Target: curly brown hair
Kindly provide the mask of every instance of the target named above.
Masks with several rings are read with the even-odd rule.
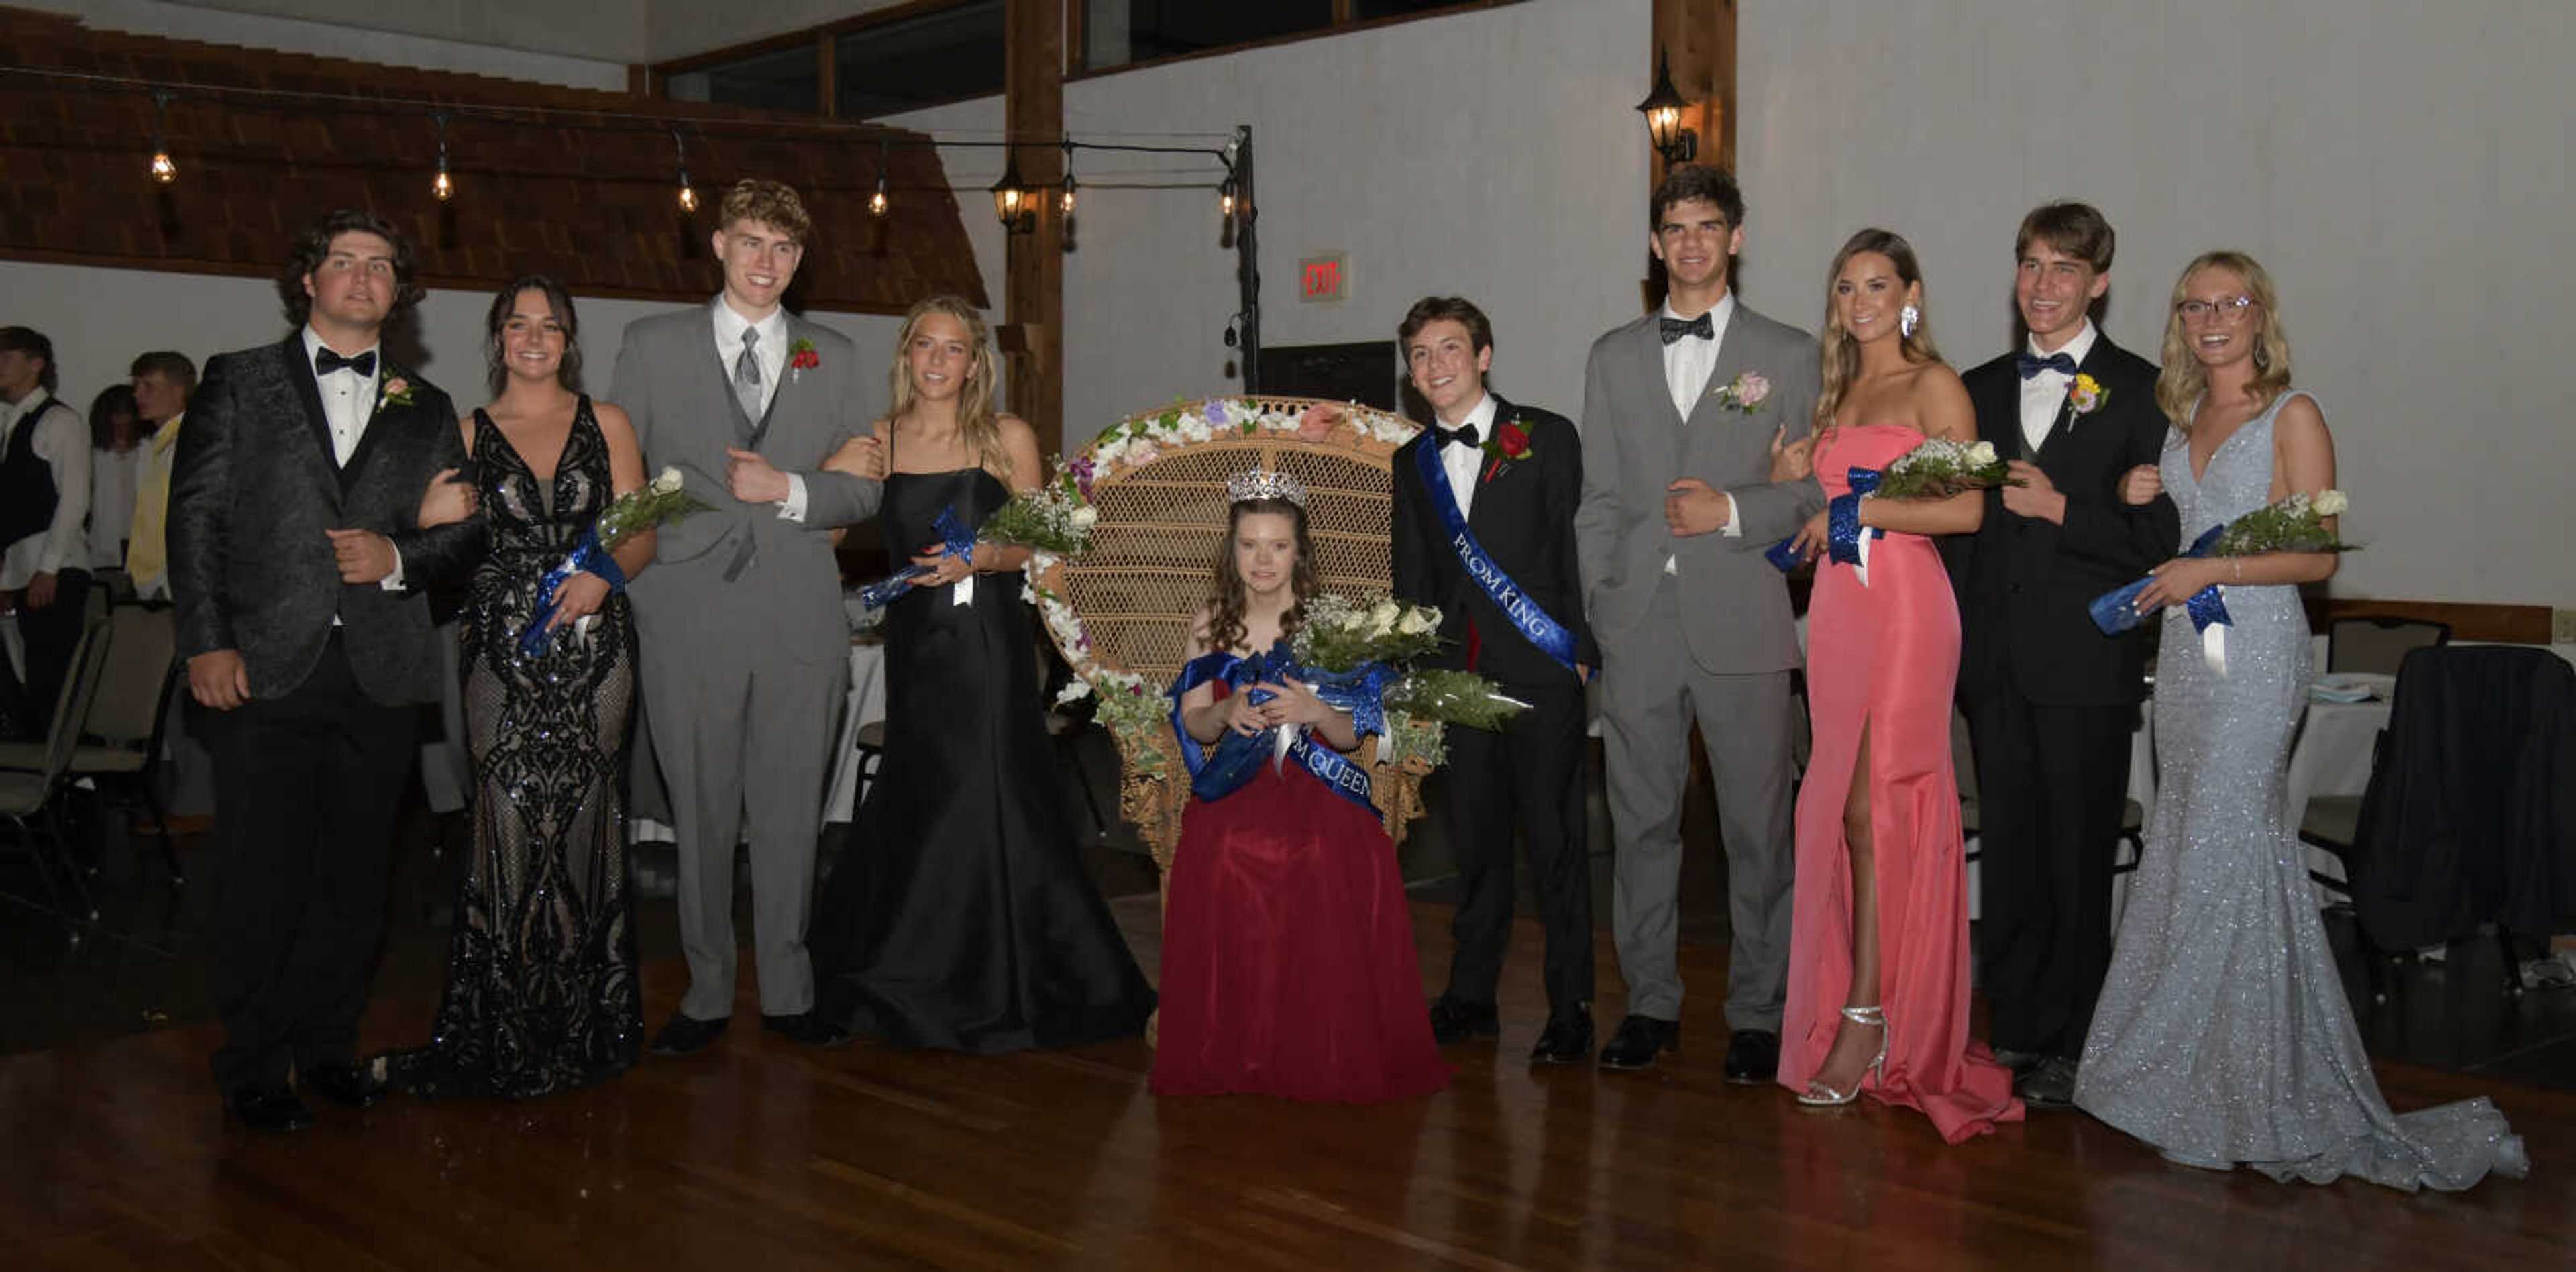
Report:
[[[384,239],[393,249],[396,293],[385,324],[388,328],[403,320],[426,292],[414,279],[412,245],[391,222],[365,211],[341,209],[325,215],[302,233],[274,281],[291,325],[300,328],[309,321],[312,299],[305,289],[305,279],[321,267],[336,237],[349,232],[363,232]]]
[[[1241,500],[1231,505],[1227,533],[1218,543],[1207,604],[1209,616],[1206,648],[1211,651],[1232,651],[1246,636],[1246,590],[1235,559],[1234,538],[1242,517],[1256,514],[1281,514],[1292,519],[1297,555],[1290,575],[1293,603],[1281,619],[1281,636],[1291,636],[1303,621],[1305,602],[1322,590],[1314,564],[1306,511],[1302,506],[1283,498]]]

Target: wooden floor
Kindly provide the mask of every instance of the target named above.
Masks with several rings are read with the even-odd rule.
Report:
[[[1694,999],[1682,1052],[1645,1074],[1530,1069],[1522,1059],[1539,1022],[1536,928],[1525,923],[1515,942],[1502,1043],[1459,1047],[1452,1091],[1390,1108],[1309,1107],[1251,1098],[1158,1101],[1145,1088],[1151,1052],[1139,1041],[1057,1053],[971,1058],[862,1045],[818,1053],[739,1026],[707,1054],[643,1065],[605,1088],[529,1105],[392,1103],[362,1114],[321,1106],[319,1126],[293,1137],[255,1138],[222,1122],[204,1063],[214,1034],[195,1028],[0,1059],[0,1267],[582,1268],[1205,1267],[2425,1268],[2558,1269],[2576,1260],[2576,1096],[2411,1068],[2382,1067],[2385,1092],[2401,1110],[2479,1093],[2492,1094],[2530,1145],[2533,1181],[2490,1181],[2467,1195],[2407,1195],[2350,1181],[2321,1189],[2175,1167],[2083,1115],[2048,1115],[1964,1146],[1945,1146],[1918,1115],[1888,1110],[1803,1112],[1780,1089],[1728,1087],[1719,1076],[1725,1035],[1713,1001]],[[369,1019],[370,1046],[415,1041],[435,1003],[381,1003]],[[644,969],[649,1019],[657,1024],[676,1002],[684,971],[667,962]],[[1426,970],[1445,970],[1446,909],[1423,904],[1415,917]],[[1688,949],[1683,972],[1697,986],[1721,986],[1722,950]],[[1151,968],[1151,897],[1116,903]],[[1602,1027],[1616,1024],[1615,964],[1604,941]]]

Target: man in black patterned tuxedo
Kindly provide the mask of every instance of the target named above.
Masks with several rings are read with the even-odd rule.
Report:
[[[2116,236],[2100,212],[2084,203],[2054,203],[2030,212],[2017,234],[2015,295],[2024,346],[1965,373],[1979,431],[2022,484],[1992,492],[1980,531],[1952,550],[1964,630],[1959,693],[1971,730],[1981,814],[1981,965],[1996,1055],[2020,1073],[2017,1090],[2032,1108],[2064,1108],[2071,1103],[2076,1065],[2111,953],[2110,876],[2125,803],[2128,751],[2143,687],[2141,634],[2106,639],[2089,621],[2088,601],[2143,574],[2177,550],[2178,512],[2167,497],[2134,508],[2119,498],[2118,485],[2127,469],[2157,462],[2168,425],[2154,402],[2157,366],[2114,345],[2095,325],[2107,297]]]
[[[216,716],[207,736],[216,763],[219,862],[218,1005],[226,1037],[212,1064],[229,1113],[254,1130],[290,1131],[312,1120],[297,1089],[361,1108],[381,1098],[384,1083],[353,1059],[381,924],[397,810],[416,745],[416,708],[439,698],[439,664],[423,585],[463,576],[483,548],[480,518],[422,531],[415,516],[431,480],[466,463],[452,402],[380,350],[382,329],[418,300],[407,245],[392,225],[365,212],[334,211],[304,233],[277,282],[295,331],[280,342],[211,359],[177,445],[168,524],[169,572],[191,695]]]
[[[1544,934],[1549,1019],[1531,1053],[1533,1063],[1577,1063],[1592,1052],[1594,959],[1584,803],[1585,722],[1583,685],[1599,660],[1583,610],[1573,518],[1583,489],[1581,441],[1571,422],[1554,412],[1505,402],[1484,386],[1493,353],[1488,317],[1464,298],[1432,297],[1416,302],[1400,325],[1398,342],[1412,385],[1432,407],[1437,422],[1397,451],[1393,461],[1393,587],[1398,598],[1442,609],[1443,664],[1477,671],[1532,707],[1497,731],[1452,728],[1447,772],[1459,875],[1455,954],[1448,988],[1430,1007],[1434,1036],[1442,1044],[1498,1035],[1497,989],[1514,913],[1514,822],[1526,840]]]

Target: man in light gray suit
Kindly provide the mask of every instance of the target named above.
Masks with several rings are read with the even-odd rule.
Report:
[[[1603,658],[1601,689],[1607,792],[1616,840],[1612,919],[1628,995],[1627,1015],[1600,1057],[1605,1068],[1641,1069],[1678,1040],[1682,986],[1676,963],[1680,827],[1694,717],[1714,772],[1728,871],[1732,940],[1726,1013],[1732,1037],[1724,1071],[1731,1082],[1767,1082],[1775,1075],[1789,945],[1793,870],[1791,672],[1801,661],[1785,579],[1763,554],[1824,505],[1813,478],[1774,485],[1772,460],[1784,441],[1805,437],[1820,380],[1818,345],[1805,333],[1750,311],[1729,292],[1730,266],[1743,241],[1743,199],[1729,173],[1693,164],[1670,172],[1652,197],[1649,244],[1670,280],[1664,306],[1597,339],[1588,356],[1583,414],[1584,493],[1575,524],[1591,623]]]
[[[813,1015],[814,981],[805,939],[829,754],[846,678],[847,634],[829,531],[874,515],[882,485],[821,467],[838,445],[870,431],[859,390],[860,358],[845,336],[786,313],[779,305],[811,235],[811,221],[794,190],[773,180],[741,180],[724,197],[712,245],[724,268],[724,291],[707,305],[630,323],[616,365],[614,388],[651,466],[677,466],[691,491],[714,507],[661,528],[654,566],[632,584],[648,728],[670,794],[678,839],[680,927],[691,980],[678,1012],[651,1042],[655,1054],[683,1055],[711,1044],[730,1021],[738,959],[732,920],[733,850],[748,818],[756,973],[764,1026],[799,1042],[826,1046],[848,1041],[847,1032]]]

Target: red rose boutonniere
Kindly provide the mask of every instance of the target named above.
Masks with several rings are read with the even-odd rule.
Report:
[[[1516,461],[1532,457],[1534,451],[1526,424],[1514,418],[1497,425],[1491,439],[1481,444],[1479,448],[1490,458],[1483,479],[1490,480],[1506,460]]]
[[[792,378],[801,378],[801,371],[820,366],[819,355],[812,341],[800,338],[791,344],[788,365]]]

